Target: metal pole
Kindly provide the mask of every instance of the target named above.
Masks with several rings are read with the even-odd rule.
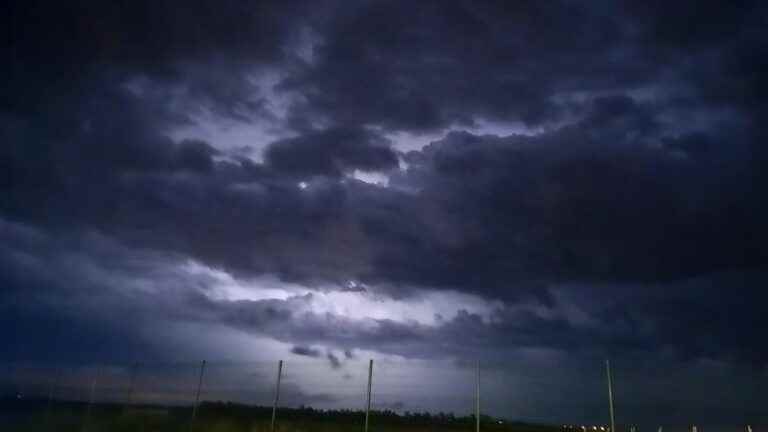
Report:
[[[283,360],[279,360],[278,364],[278,368],[276,384],[275,395],[273,406],[271,421],[271,426],[270,430],[273,432],[275,431],[276,421],[276,412],[279,401],[280,391],[280,387],[281,379],[283,364]]]
[[[59,368],[57,368],[54,373],[54,377],[53,381],[50,386],[48,395],[45,415],[45,419],[46,423],[48,422],[52,405],[54,394],[58,387],[59,380],[61,376],[61,372]]]
[[[198,383],[192,414],[190,426],[191,430],[194,425],[197,413],[201,390],[206,362],[204,359],[201,364]]]
[[[611,428],[611,432],[616,432],[615,423],[614,401],[613,386],[613,382],[610,364],[610,361],[606,359],[606,369],[608,392],[609,406],[610,420]]]
[[[368,374],[367,393],[367,404],[365,414],[365,421],[364,432],[368,432],[369,426],[369,418],[371,406],[372,390],[372,385],[373,363],[373,359],[370,359],[369,362]]]
[[[475,412],[476,428],[476,432],[480,432],[480,363],[481,362],[477,361],[476,366],[476,378],[475,401]]]
[[[94,400],[96,388],[97,380],[99,373],[99,368],[97,368],[95,375],[91,382],[90,390],[89,399],[82,428],[83,431],[87,430],[88,425]]]
[[[129,406],[133,404],[133,400],[134,390],[138,367],[138,363],[133,363],[131,367],[129,378],[128,391],[127,395],[126,402],[123,407],[123,414],[124,416]]]

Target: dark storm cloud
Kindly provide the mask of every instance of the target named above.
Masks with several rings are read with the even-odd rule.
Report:
[[[140,355],[150,359],[161,358],[165,348],[155,344],[147,331],[164,318],[136,300],[129,286],[121,286],[133,275],[144,275],[146,282],[164,284],[169,281],[158,272],[154,273],[150,270],[173,261],[171,256],[146,251],[126,250],[97,234],[55,237],[37,229],[0,220],[0,335],[4,342],[3,361],[53,361],[63,363],[86,363],[96,360],[122,362]],[[128,318],[145,317],[137,322]]]
[[[387,140],[370,131],[358,128],[334,128],[274,142],[265,151],[266,164],[279,172],[299,176],[328,176],[337,177],[354,170],[373,171],[388,170],[397,167],[397,156],[389,147]]]
[[[730,150],[714,150],[706,156],[699,154],[691,157],[667,151],[653,143],[659,141],[655,126],[640,123],[630,128],[636,114],[616,114],[610,120],[623,128],[595,127],[593,118],[603,116],[598,112],[595,116],[551,134],[534,137],[480,137],[458,132],[406,158],[411,165],[407,174],[392,184],[419,185],[419,206],[408,207],[409,199],[403,200],[400,211],[384,212],[369,200],[358,207],[366,231],[382,240],[375,243],[373,278],[435,286],[462,286],[496,296],[538,289],[539,282],[577,280],[610,281],[643,281],[672,280],[729,268],[758,267],[765,263],[764,231],[761,221],[766,213],[748,171],[748,161],[734,162],[731,151],[740,145],[734,141]],[[419,259],[411,259],[401,253],[405,245]],[[388,219],[408,220],[408,224],[386,225]]]
[[[311,347],[301,346],[295,346],[291,349],[291,353],[301,356],[313,357],[316,358],[321,356],[320,350],[312,349]]]
[[[667,348],[687,359],[709,357],[765,363],[768,353],[758,340],[765,323],[762,291],[767,255],[765,141],[766,100],[764,6],[744,3],[721,5],[682,2],[656,9],[638,3],[446,2],[371,2],[338,8],[288,3],[151,3],[14,6],[5,16],[4,60],[0,114],[0,186],[2,327],[11,359],[42,358],[52,343],[68,355],[125,357],[159,342],[154,330],[170,320],[223,326],[277,339],[296,347],[321,346],[350,353],[357,348],[413,357],[471,357],[520,347],[565,350],[584,355],[641,351],[651,357]],[[309,285],[373,286],[405,299],[420,287],[474,293],[515,305],[533,301],[553,315],[499,311],[491,322],[465,311],[434,326],[383,319],[358,320],[306,310],[309,299],[222,301],[207,296],[205,280],[160,271],[188,257],[239,276],[269,275]],[[176,127],[195,125],[194,114],[205,109],[247,122],[255,112],[295,134],[267,144],[263,162],[239,158],[199,139],[173,140],[167,134]],[[485,120],[543,128],[536,136],[451,133],[420,150],[399,156],[391,132],[444,131],[448,125],[471,125]],[[279,75],[278,95],[292,95],[285,120],[277,117],[248,75],[255,68],[274,68]],[[156,297],[127,289],[130,273],[156,284],[173,281],[173,288]],[[558,314],[557,288],[570,292],[569,305],[585,309],[588,325]],[[373,186],[347,176],[354,171],[388,171],[390,187]],[[105,249],[84,240],[96,235],[121,246]],[[315,32],[304,48],[297,39],[304,26]],[[135,261],[146,253],[151,263]]]
[[[334,353],[330,351],[326,353],[326,357],[328,360],[332,369],[340,369],[342,365],[341,361]]]
[[[655,88],[665,93],[689,90],[698,96],[713,92],[734,97],[732,90],[720,91],[718,75],[706,72],[713,67],[727,69],[729,84],[737,86],[746,96],[753,92],[750,85],[737,84],[743,79],[756,79],[748,70],[757,70],[760,62],[757,52],[732,51],[734,47],[759,46],[761,14],[756,12],[757,2],[724,5],[718,2],[703,7],[697,2],[677,2],[670,15],[642,2],[576,4],[568,2],[479,2],[366,2],[333,16],[315,52],[315,61],[303,71],[285,81],[284,87],[301,92],[308,100],[297,112],[345,124],[377,123],[394,129],[417,130],[438,129],[449,124],[468,124],[477,119],[519,120],[532,125],[556,122],[577,115],[583,105],[569,96],[622,89]],[[697,22],[693,29],[679,24],[691,20]]]
[[[64,5],[48,2],[11,2],[0,22],[4,35],[0,48],[9,66],[3,69],[0,87],[5,97],[1,103],[4,114],[21,121],[49,116],[52,107],[83,108],[93,91],[111,91],[130,83],[140,85],[144,97],[162,101],[167,106],[150,114],[154,117],[172,117],[175,122],[187,122],[202,109],[227,118],[249,121],[256,117],[269,117],[273,115],[260,93],[264,90],[251,79],[255,71],[282,62],[291,62],[303,28],[307,9],[293,1],[225,1],[214,4],[204,1],[186,2],[182,5],[174,1],[142,1],[117,4],[86,0]],[[62,124],[67,118],[58,114],[45,121],[47,127],[55,118],[54,124]]]
[[[53,101],[34,116],[8,112],[3,122],[4,212],[17,219],[71,227],[96,227],[131,242],[186,253],[227,268],[256,273],[276,273],[290,279],[360,279],[497,292],[511,282],[568,279],[667,279],[738,266],[752,266],[764,262],[763,233],[759,221],[765,213],[753,189],[757,169],[746,165],[751,144],[737,129],[744,124],[736,120],[720,129],[679,134],[662,121],[675,104],[664,98],[645,103],[624,95],[597,97],[589,93],[655,83],[656,74],[643,75],[643,82],[600,84],[605,76],[620,77],[636,55],[647,63],[645,26],[635,35],[625,35],[623,12],[609,16],[587,8],[583,10],[516,6],[505,14],[491,5],[417,6],[417,13],[402,15],[399,4],[363,4],[313,25],[322,32],[314,61],[290,70],[289,77],[332,64],[365,80],[327,72],[307,81],[322,90],[325,79],[347,82],[344,92],[366,102],[354,109],[366,118],[338,121],[345,124],[274,142],[267,148],[264,165],[247,162],[215,162],[216,151],[203,142],[174,143],[162,134],[167,126],[181,120],[161,101],[138,96],[119,86],[112,75],[97,72],[76,92],[50,93]],[[541,93],[548,102],[573,89],[587,94],[576,123],[533,138],[499,138],[454,134],[410,156],[412,167],[395,182],[416,194],[370,187],[351,180],[341,183],[334,179],[349,171],[393,169],[397,157],[380,135],[357,125],[364,122],[400,128],[381,107],[408,118],[409,99],[381,103],[393,92],[364,93],[392,80],[420,83],[414,90],[439,98],[432,104],[448,110],[456,103],[480,117],[501,117],[508,109],[489,114],[497,97],[529,107],[538,105],[499,84],[495,74],[508,76],[511,69],[519,74],[514,86]],[[170,37],[167,51],[181,58],[211,51],[195,37],[177,46]],[[540,22],[563,23],[562,31],[578,25],[577,38],[547,32],[547,39],[529,39]],[[229,39],[219,22],[237,8],[224,7],[208,24],[211,47]],[[354,69],[371,59],[396,69],[374,69],[385,76],[375,79]],[[451,62],[445,69],[417,61],[427,52]],[[604,56],[614,50],[632,54],[613,63],[588,56],[594,52]],[[389,28],[366,37],[340,37],[351,29]],[[297,189],[295,176],[315,176],[321,179],[304,191]],[[734,42],[724,36],[707,46],[717,51]],[[549,83],[567,83],[566,76],[580,85],[577,89],[553,88]],[[747,13],[732,12],[728,21],[751,22]],[[663,146],[683,153],[679,160],[653,146]],[[486,85],[489,91],[460,89],[468,83]],[[430,90],[430,78],[450,81]],[[89,45],[61,43],[63,51]],[[556,75],[533,73],[545,65]],[[501,37],[502,28],[521,38]],[[154,54],[149,43],[147,58],[166,58]],[[687,103],[697,103],[698,86]],[[312,104],[312,90],[300,90]],[[491,64],[473,60],[476,56],[490,59]],[[334,107],[321,110],[335,118]],[[394,17],[415,21],[406,26]],[[523,47],[537,54],[521,56]],[[592,64],[607,68],[581,69]],[[450,72],[464,73],[458,81]],[[709,246],[693,245],[692,238]],[[460,88],[455,96],[447,88]]]
[[[140,1],[127,4],[108,4],[92,1],[82,1],[67,5],[41,2],[27,2],[12,4],[5,17],[11,37],[8,42],[20,58],[32,58],[57,65],[91,63],[130,63],[140,68],[202,56],[214,56],[219,50],[259,58],[272,58],[280,55],[282,38],[286,36],[289,15],[301,12],[295,3],[263,1],[255,2],[223,1],[214,5],[201,1],[187,2],[184,8],[172,1]]]
[[[307,96],[306,115],[329,118],[342,124],[375,122],[396,129],[429,130],[453,123],[468,124],[478,117],[490,118],[519,119],[532,123],[554,121],[563,113],[550,99],[556,91],[572,89],[563,78],[586,77],[586,69],[591,66],[621,78],[641,72],[630,62],[610,65],[592,58],[590,53],[620,53],[624,48],[625,32],[609,12],[602,14],[563,4],[546,6],[533,2],[512,5],[492,2],[466,3],[461,2],[408,4],[395,2],[370,2],[359,5],[332,18],[322,44],[315,51],[316,61],[303,72],[285,82],[285,88],[300,91]],[[597,83],[593,79],[586,83],[592,90],[616,85],[614,80]],[[542,24],[553,30],[542,36],[537,30]]]
[[[418,213],[425,231],[416,228],[405,234],[415,241],[407,244],[423,258],[414,261],[396,253],[402,248],[384,249],[376,256],[382,275],[428,285],[446,285],[452,282],[466,286],[504,285],[514,280],[600,279],[605,280],[667,280],[731,268],[760,266],[765,263],[765,207],[756,192],[748,160],[738,160],[745,144],[726,135],[691,135],[673,140],[689,142],[683,154],[665,150],[663,132],[647,114],[645,108],[626,97],[596,100],[594,111],[581,122],[535,137],[482,137],[456,132],[418,152],[408,154],[409,170],[399,181],[420,187],[418,195],[425,203]],[[697,146],[708,146],[712,140],[729,143],[730,147],[690,152]],[[375,205],[360,206],[363,220]],[[392,240],[392,231],[381,237]],[[401,225],[390,229],[405,230]]]
[[[764,363],[765,351],[752,341],[766,324],[760,309],[767,299],[759,287],[766,283],[766,273],[733,273],[663,285],[606,285],[557,288],[567,294],[548,305],[535,300],[536,309],[499,308],[489,319],[463,310],[433,326],[385,319],[357,319],[312,311],[312,294],[282,299],[231,301],[211,298],[211,281],[178,269],[178,258],[127,249],[97,235],[77,241],[56,239],[23,227],[4,223],[3,228],[3,317],[6,360],[30,358],[41,360],[56,352],[59,361],[96,359],[123,362],[140,352],[144,361],[175,359],[158,339],[157,328],[176,322],[229,327],[294,344],[291,353],[316,358],[324,356],[319,346],[344,351],[347,360],[353,359],[352,349],[361,349],[419,358],[505,358],[499,353],[512,353],[523,348],[551,349],[569,353],[575,357],[609,355],[619,358],[630,353],[650,353],[665,349],[684,359],[713,358]],[[329,349],[325,355],[333,368],[341,367],[341,360]],[[575,319],[569,309],[576,307],[587,319]],[[117,350],[110,341],[118,336],[122,344]],[[724,295],[728,288],[740,295]]]
[[[766,327],[764,315],[749,302],[765,301],[759,287],[766,283],[766,274],[734,274],[691,280],[684,284],[558,287],[570,297],[539,308],[520,310],[504,305],[489,318],[462,311],[435,326],[384,319],[358,319],[306,310],[313,297],[305,295],[279,300],[234,301],[211,298],[211,280],[178,269],[179,258],[125,247],[97,235],[79,239],[52,237],[32,228],[5,223],[1,225],[3,290],[0,294],[0,334],[5,342],[3,359],[60,364],[107,362],[125,364],[140,355],[143,380],[156,375],[156,386],[177,397],[189,387],[169,388],[169,371],[152,362],[207,357],[211,337],[194,330],[196,350],[172,344],[162,330],[182,324],[213,328],[223,326],[293,344],[294,353],[316,355],[324,371],[336,367],[334,350],[360,349],[432,361],[444,358],[483,359],[484,392],[491,396],[493,384],[512,383],[511,392],[498,395],[504,406],[495,406],[492,397],[486,402],[488,411],[504,413],[511,404],[519,414],[589,421],[603,417],[603,380],[599,366],[606,354],[614,360],[623,417],[685,421],[693,416],[702,422],[740,421],[747,412],[751,420],[765,418],[758,405],[762,392],[759,380],[765,354],[754,341],[754,330]],[[269,389],[273,364],[269,365],[269,378],[248,377],[247,392],[239,396],[232,391],[243,386],[242,371],[233,365],[212,363],[206,384],[207,398],[226,390],[226,397],[268,401],[271,393],[252,388],[256,382]],[[336,394],[308,392],[297,386],[296,377],[310,365],[288,358],[292,380],[286,383],[286,404],[326,404],[338,402]],[[170,368],[183,383],[194,382],[195,367],[175,364]],[[757,361],[754,370],[737,369],[713,359]],[[377,373],[377,385],[387,389],[392,375],[385,361]],[[707,393],[719,388],[718,404],[703,414],[700,407],[709,405]],[[574,319],[569,308],[580,308],[589,319]],[[356,367],[349,359],[337,367],[343,371]],[[670,388],[685,388],[693,397],[670,392]],[[242,347],[224,345],[224,353],[232,354]],[[409,365],[401,365],[396,373],[408,373]],[[220,380],[230,374],[236,385]],[[324,347],[328,363],[324,362],[320,347]],[[741,295],[724,296],[729,289]],[[423,393],[433,395],[427,383]],[[577,403],[571,398],[574,391],[579,395]]]

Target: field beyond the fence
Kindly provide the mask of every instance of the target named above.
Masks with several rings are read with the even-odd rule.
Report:
[[[0,402],[0,422],[11,426],[3,431],[24,432],[193,432],[270,432],[272,408],[228,403],[207,402],[200,405],[193,421],[191,407],[147,405],[89,404],[78,402],[6,399]],[[363,411],[341,410],[318,410],[310,408],[279,408],[274,430],[282,432],[331,432],[362,431],[364,422]],[[457,417],[451,414],[397,413],[390,411],[371,411],[369,431],[393,432],[474,431],[475,419],[471,416]],[[560,428],[553,426],[513,422],[487,417],[481,417],[482,430],[503,432],[559,432]]]

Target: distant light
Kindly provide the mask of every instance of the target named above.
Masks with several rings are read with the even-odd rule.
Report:
[[[299,189],[303,190],[307,188],[309,184],[303,181],[301,182],[299,182],[298,185]]]

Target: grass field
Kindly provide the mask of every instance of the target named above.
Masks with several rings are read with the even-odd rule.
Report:
[[[224,403],[205,403],[200,406],[193,424],[190,407],[130,406],[100,404],[89,407],[86,403],[33,401],[17,402],[7,401],[0,405],[0,421],[10,426],[2,431],[37,432],[50,431],[65,432],[270,432],[271,408],[259,407]],[[363,430],[364,414],[359,411],[325,411],[308,408],[281,408],[278,412],[276,430],[282,432],[358,432]],[[449,414],[399,414],[389,411],[375,411],[371,413],[369,431],[374,432],[474,431],[474,417],[455,417]],[[557,427],[505,421],[483,417],[481,424],[482,430],[502,432],[551,432],[560,431]]]

